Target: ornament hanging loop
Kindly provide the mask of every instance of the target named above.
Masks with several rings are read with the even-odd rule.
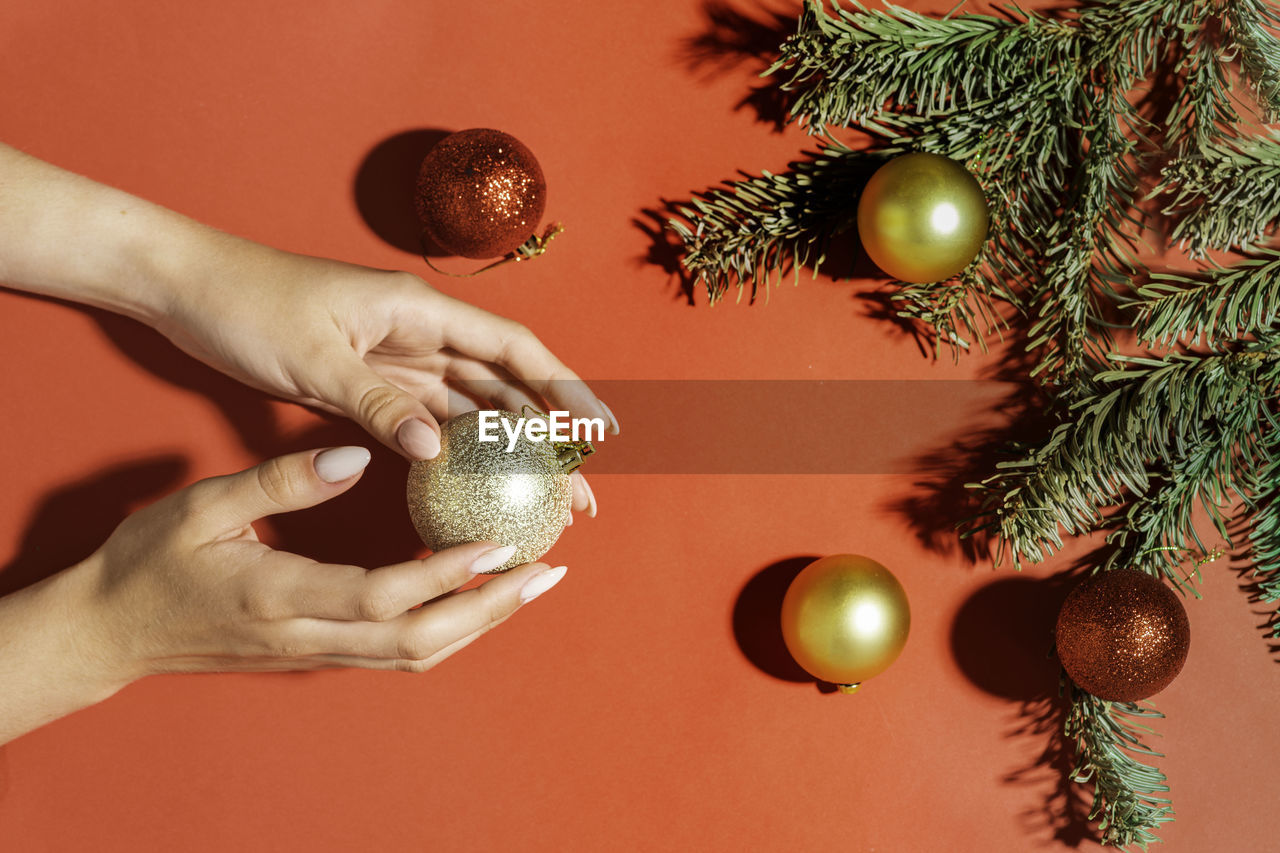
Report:
[[[425,235],[423,235],[422,258],[430,269],[439,274],[456,278],[470,278],[505,265],[535,258],[545,253],[553,239],[565,230],[561,223],[557,222],[549,226],[541,235],[533,234],[518,248],[502,258],[479,269],[465,273],[455,273],[444,270],[435,265],[426,252]]]

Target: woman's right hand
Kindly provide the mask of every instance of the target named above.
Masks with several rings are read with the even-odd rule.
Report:
[[[538,563],[521,566],[464,592],[453,592],[473,577],[503,564],[513,551],[501,543],[485,542],[457,546],[418,560],[373,569],[325,564],[267,547],[258,540],[252,524],[263,517],[317,505],[352,488],[371,457],[363,447],[342,447],[282,456],[240,473],[200,481],[128,517],[97,552],[77,567],[89,614],[79,648],[91,668],[110,674],[117,685],[159,672],[300,670],[336,667],[425,671],[510,617],[520,606],[558,583],[565,570]]]

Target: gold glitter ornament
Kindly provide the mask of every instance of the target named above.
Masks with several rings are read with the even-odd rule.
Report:
[[[781,623],[784,642],[797,663],[816,678],[839,685],[842,692],[853,693],[861,682],[882,672],[896,660],[905,645],[910,629],[910,607],[903,587],[890,570],[868,557],[844,554],[821,558],[800,571],[789,587],[782,602]]]
[[[929,153],[911,153],[891,159],[874,173],[861,194],[857,210],[857,224],[862,245],[873,262],[886,273],[904,282],[925,283],[941,281],[958,274],[976,258],[986,239],[988,230],[988,209],[982,188],[964,165],[947,157]]]
[[[1121,569],[1097,573],[1081,582],[1064,600],[1056,626],[1056,643],[1059,660],[1076,686],[1104,700],[1131,702],[1150,697],[1167,687],[1179,673],[1188,654],[1190,637],[1189,621],[1179,597],[1163,582],[1149,574],[1133,569]]]
[[[569,443],[530,440],[522,429],[509,452],[509,438],[499,419],[514,430],[523,416],[507,411],[492,413],[496,441],[480,441],[480,413],[473,411],[454,417],[441,428],[441,452],[433,459],[412,462],[408,478],[407,499],[411,519],[425,545],[435,551],[466,543],[486,540],[517,547],[514,556],[494,572],[500,572],[538,559],[552,547],[569,521],[573,493],[569,475],[593,449],[589,442]]]
[[[541,167],[531,151],[515,137],[497,130],[478,128],[455,132],[437,143],[428,153],[420,169],[415,200],[416,209],[427,236],[441,248],[453,254],[472,259],[496,258],[515,251],[534,235],[546,208],[546,183]]]

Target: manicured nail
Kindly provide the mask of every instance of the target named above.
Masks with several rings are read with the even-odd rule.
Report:
[[[597,400],[600,406],[608,416],[610,423],[610,432],[615,435],[620,434],[620,427],[616,418],[610,409],[603,401]]]
[[[501,546],[482,553],[470,566],[470,571],[475,574],[490,572],[497,569],[511,559],[517,550],[516,546]]]
[[[415,419],[410,419],[400,426],[397,432],[397,439],[402,449],[416,459],[424,460],[433,458],[440,453],[440,437],[432,428],[422,421]]]
[[[588,501],[588,506],[586,511],[589,518],[595,518],[597,514],[597,503],[592,488],[584,477],[581,481],[584,490]]]
[[[326,483],[336,483],[344,481],[364,470],[371,460],[371,453],[367,448],[356,446],[343,446],[322,451],[314,457],[313,466],[318,477]]]
[[[567,570],[567,566],[558,566],[544,571],[527,582],[521,590],[520,595],[521,604],[531,601],[556,585],[563,577]]]

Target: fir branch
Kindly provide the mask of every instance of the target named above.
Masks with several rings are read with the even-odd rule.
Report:
[[[1144,721],[1164,717],[1154,707],[1132,703],[1108,702],[1080,689],[1067,681],[1070,706],[1064,729],[1065,736],[1076,744],[1077,760],[1071,776],[1076,782],[1094,782],[1094,806],[1089,819],[1099,819],[1103,843],[1122,847],[1136,844],[1145,850],[1148,844],[1160,840],[1152,831],[1173,818],[1170,800],[1160,795],[1169,791],[1166,778],[1160,770],[1138,759],[1163,756],[1144,745],[1143,738],[1155,732]]]
[[[1143,531],[1148,543],[1196,540],[1187,501],[1196,498],[1219,523],[1222,505],[1233,495],[1247,497],[1257,479],[1250,472],[1269,462],[1258,440],[1273,428],[1268,409],[1280,379],[1280,342],[1269,341],[1247,352],[1202,356],[1170,355],[1163,359],[1112,358],[1124,367],[1094,375],[1088,392],[1069,407],[1067,421],[1058,425],[1045,442],[1016,460],[1000,463],[996,474],[973,486],[986,492],[982,512],[970,532],[993,530],[1000,534],[998,561],[1007,548],[1016,567],[1024,558],[1038,563],[1062,546],[1062,530],[1074,536],[1106,527],[1105,509],[1133,501],[1160,501],[1163,489],[1154,489],[1152,476],[1170,479],[1179,488],[1162,498],[1181,510],[1161,516],[1167,520],[1161,529]]]
[[[1106,531],[1110,552],[1102,568],[1138,567],[1197,595],[1181,568],[1189,543],[1210,554],[1192,520],[1202,508],[1229,547],[1229,508],[1241,504],[1261,600],[1280,602],[1280,328],[1280,249],[1255,249],[1280,224],[1280,130],[1242,138],[1240,110],[1231,93],[1235,62],[1269,118],[1280,114],[1280,12],[1266,0],[1083,0],[1079,9],[1054,18],[1010,8],[1002,18],[968,14],[935,19],[888,4],[883,10],[806,0],[798,27],[769,71],[792,96],[792,118],[814,133],[853,125],[878,136],[883,157],[919,149],[961,160],[979,178],[991,206],[990,236],[981,259],[951,281],[899,286],[899,315],[934,329],[938,343],[965,350],[1001,329],[1006,305],[1030,315],[1027,345],[1037,363],[1031,374],[1051,389],[1064,421],[981,483],[982,512],[963,536],[990,530],[999,536],[996,560],[1040,561],[1062,546],[1063,536]],[[699,197],[673,225],[688,247],[687,263],[717,299],[734,282],[752,287],[812,260],[816,266],[831,235],[851,221],[856,204],[840,152],[829,150],[780,176],[750,177]],[[1078,745],[1077,780],[1093,780],[1104,843],[1144,846],[1157,838],[1152,831],[1171,817],[1164,775],[1137,759],[1153,753],[1140,740],[1155,709],[1103,701],[1069,685],[1071,708],[1064,732]],[[1173,241],[1200,258],[1213,249],[1254,251],[1241,262],[1190,273],[1157,273],[1135,288],[1147,270],[1134,256],[1145,230],[1138,206],[1142,175],[1157,155],[1170,159],[1153,194],[1165,197]],[[1148,357],[1118,356],[1111,325],[1131,322],[1143,346],[1206,346],[1209,352]],[[1134,108],[1151,76],[1182,81],[1158,129]]]
[[[1236,491],[1218,478],[1224,453],[1231,455],[1233,448],[1224,448],[1217,442],[1207,441],[1196,445],[1165,472],[1152,475],[1150,488],[1145,494],[1132,497],[1125,512],[1109,518],[1105,525],[1117,528],[1106,536],[1112,551],[1100,569],[1133,568],[1162,578],[1185,594],[1200,598],[1199,588],[1192,581],[1197,571],[1185,572],[1184,563],[1188,550],[1184,543],[1191,539],[1203,556],[1195,563],[1196,567],[1219,556],[1220,549],[1207,547],[1193,521],[1193,512],[1197,504],[1206,507],[1213,524],[1228,549],[1233,545],[1227,527],[1226,512]],[[1233,472],[1233,486],[1238,488],[1242,472]]]
[[[1257,474],[1262,487],[1251,518],[1247,536],[1253,564],[1252,572],[1259,600],[1268,603],[1280,601],[1280,454]],[[1280,638],[1280,605],[1273,615],[1271,637]]]
[[[997,277],[988,274],[980,257],[956,279],[944,282],[927,284],[905,283],[890,298],[902,304],[897,316],[918,322],[932,330],[936,356],[944,344],[949,346],[954,355],[969,348],[974,340],[985,351],[987,337],[1008,326],[1007,321],[995,305],[996,299],[1014,303],[1017,298],[1002,285]]]
[[[1085,41],[1085,62],[1093,71],[1095,78],[1120,84],[1121,88],[1128,89],[1154,71],[1169,39],[1180,32],[1193,32],[1220,0],[1087,0],[1078,15],[1079,26]]]
[[[1138,143],[1125,136],[1123,124],[1132,113],[1120,90],[1112,90],[1099,108],[1086,108],[1092,128],[1085,133],[1078,156],[1081,164],[1073,177],[1066,213],[1056,218],[1045,235],[1049,263],[1038,291],[1038,317],[1028,332],[1027,348],[1042,350],[1041,359],[1030,375],[1049,381],[1069,382],[1110,349],[1111,339],[1102,308],[1103,298],[1114,295],[1133,275],[1135,263],[1125,246],[1128,235],[1141,232],[1142,224],[1129,214],[1139,193],[1137,175],[1130,162]]]
[[[1280,114],[1280,42],[1273,30],[1280,26],[1280,13],[1264,0],[1233,0],[1224,4],[1224,10],[1231,27],[1231,35],[1238,50],[1241,69],[1252,85],[1266,121],[1274,121]]]
[[[1154,273],[1147,284],[1140,287],[1131,306],[1137,309],[1133,323],[1140,343],[1160,347],[1176,345],[1220,347],[1229,342],[1261,336],[1276,330],[1280,312],[1280,250],[1264,250],[1231,266],[1216,265],[1199,274]]]
[[[1201,18],[1190,22],[1182,32],[1180,48],[1182,56],[1172,71],[1175,78],[1184,81],[1164,122],[1165,131],[1164,146],[1171,150],[1203,150],[1226,135],[1239,119],[1231,99],[1227,68],[1222,49],[1208,38],[1206,31],[1210,24],[1207,9]]]
[[[799,92],[792,108],[793,114],[813,131],[830,126],[867,125],[898,106],[916,115],[932,117],[1009,99],[1055,101],[1072,82],[1062,71],[1076,66],[1075,30],[1069,26],[1031,13],[1017,21],[973,14],[938,20],[891,4],[883,11],[869,10],[856,1],[850,11],[833,2],[835,15],[828,15],[821,0],[807,0],[795,35],[783,42],[780,58],[765,74],[787,73],[782,89]]]
[[[681,262],[704,284],[713,303],[723,296],[731,284],[749,283],[752,300],[773,281],[779,284],[788,271],[798,277],[800,267],[812,263],[815,277],[824,259],[829,239],[851,227],[855,200],[871,169],[883,162],[883,156],[858,153],[830,140],[821,152],[807,160],[793,162],[784,173],[752,176],[703,193],[689,205],[676,208],[684,219],[669,219],[669,226],[681,237],[687,249]]]
[[[1280,215],[1280,132],[1273,130],[1255,138],[1232,138],[1204,145],[1198,153],[1172,160],[1162,171],[1161,181],[1152,194],[1171,198],[1162,212],[1177,219],[1171,237],[1177,245],[1186,247],[1193,258],[1203,257],[1209,250],[1249,249],[1275,227]]]
[[[1079,93],[1081,61],[1074,27],[1035,15],[1017,21],[970,14],[941,21],[890,5],[886,11],[869,11],[857,3],[853,12],[835,4],[836,16],[827,16],[819,0],[808,0],[796,34],[781,45],[781,57],[766,73],[786,77],[780,87],[796,93],[792,116],[815,133],[828,127],[857,125],[887,138],[886,153],[919,149],[964,161],[988,188],[993,186],[1001,204],[993,205],[993,214],[1005,214],[1002,222],[993,221],[993,234],[1003,229],[1003,223],[1023,223],[1023,234],[1037,233],[1058,208],[1067,162],[1071,105]],[[1024,214],[1034,214],[1037,221],[1024,223]]]

